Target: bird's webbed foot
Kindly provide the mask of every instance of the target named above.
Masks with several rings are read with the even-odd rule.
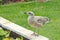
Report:
[[[30,35],[36,36],[40,36],[36,33],[34,33]]]

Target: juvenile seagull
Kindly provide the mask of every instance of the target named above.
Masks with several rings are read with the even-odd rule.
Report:
[[[33,35],[38,36],[39,32],[39,28],[43,26],[45,24],[49,22],[49,18],[48,17],[38,16],[34,16],[34,13],[30,11],[28,12],[26,12],[24,13],[28,15],[28,24],[33,27],[37,29],[37,30],[35,30],[34,34],[33,32]],[[38,34],[35,33],[37,31],[38,31]]]

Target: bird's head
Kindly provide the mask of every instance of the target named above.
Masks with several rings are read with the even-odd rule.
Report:
[[[34,13],[31,11],[23,13],[26,14],[30,16],[34,16]]]

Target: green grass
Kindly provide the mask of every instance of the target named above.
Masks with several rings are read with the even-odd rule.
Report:
[[[45,25],[41,28],[40,29],[40,35],[46,36],[47,37],[51,40],[60,40],[60,0],[52,0],[51,2],[41,3],[33,3],[35,2],[27,3],[16,3],[4,5],[0,5],[0,16],[1,16],[11,21],[12,22],[13,22],[26,28],[30,30],[33,30],[34,32],[33,28],[28,25],[27,18],[28,16],[23,13],[26,11],[33,11],[37,17],[37,15],[40,16],[46,16],[50,18],[50,23],[49,23]]]

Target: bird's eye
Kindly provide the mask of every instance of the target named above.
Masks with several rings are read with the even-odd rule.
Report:
[[[31,14],[30,12],[29,14]]]

